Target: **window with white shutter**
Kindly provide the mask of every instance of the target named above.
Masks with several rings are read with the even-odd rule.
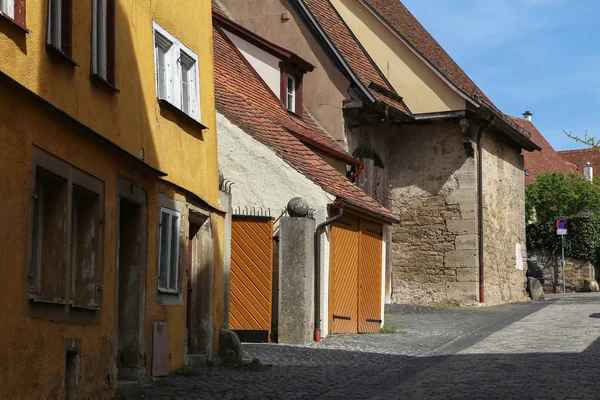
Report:
[[[200,123],[200,112],[198,66],[198,56],[154,21],[154,35],[156,90],[158,99],[168,103]]]

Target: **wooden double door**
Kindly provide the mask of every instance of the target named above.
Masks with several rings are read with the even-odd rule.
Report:
[[[334,223],[331,230],[330,249],[329,314],[329,332],[334,333],[363,333],[378,332],[381,325],[382,262],[383,225],[352,214],[344,214],[343,218]]]

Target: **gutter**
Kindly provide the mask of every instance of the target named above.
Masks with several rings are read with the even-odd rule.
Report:
[[[477,184],[478,230],[478,245],[479,267],[479,302],[484,304],[485,298],[485,280],[484,257],[484,242],[483,199],[483,181],[482,148],[482,134],[490,129],[496,120],[495,116],[488,125],[479,129],[477,136],[477,151],[478,155],[477,166]]]
[[[314,338],[315,342],[321,342],[321,317],[320,312],[321,306],[320,295],[321,291],[320,278],[321,267],[320,260],[320,235],[323,229],[327,226],[342,218],[344,211],[343,207],[340,207],[337,215],[325,221],[317,226],[314,236],[314,301],[315,305],[314,314]],[[335,202],[332,206],[336,206]]]
[[[483,103],[481,109],[496,120],[503,124],[495,127],[507,137],[516,142],[519,146],[528,151],[542,150],[541,148],[530,139],[531,134],[513,122],[506,116],[490,107],[487,104]]]

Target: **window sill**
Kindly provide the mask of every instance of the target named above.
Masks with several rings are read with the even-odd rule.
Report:
[[[40,304],[47,304],[51,305],[64,306],[69,304],[68,302],[64,301],[45,300],[40,298],[39,296],[34,295],[30,295],[29,297],[29,301],[33,303]]]
[[[96,74],[92,73],[90,76],[93,82],[94,82],[108,89],[114,93],[120,93],[120,91],[116,86],[100,76]]]
[[[79,67],[80,65],[73,58],[62,51],[53,45],[47,43],[46,48],[48,53],[57,58],[63,61],[65,61],[71,64],[75,67]]]
[[[100,311],[100,307],[93,307],[77,305],[71,303],[70,306],[72,308],[76,310],[93,311],[93,312]]]
[[[162,288],[160,288],[158,289],[159,293],[167,295],[179,295],[179,291],[177,290]]]
[[[179,291],[161,288],[159,288],[157,295],[157,303],[166,306],[183,306],[182,295]]]
[[[294,117],[299,119],[302,120],[302,116],[294,111],[292,111],[286,108],[286,111]]]
[[[27,34],[31,34],[32,32],[26,28],[26,27],[19,24],[12,18],[6,14],[1,12],[0,13],[0,17],[9,22],[16,27],[22,31]]]
[[[204,130],[208,129],[207,127],[189,115],[184,112],[167,100],[163,99],[157,99],[160,106],[168,109],[172,111],[187,122],[199,129]]]

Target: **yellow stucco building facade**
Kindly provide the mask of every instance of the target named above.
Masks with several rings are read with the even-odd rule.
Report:
[[[213,76],[211,9],[210,0],[177,0],[177,6],[166,0],[31,0],[0,3],[0,197],[2,220],[0,227],[0,335],[3,341],[0,351],[0,399],[85,399],[110,398],[121,380],[134,381],[150,375],[160,376],[180,368],[194,354],[207,360],[216,356],[220,328],[224,325],[225,289],[223,260],[225,213],[220,203]]]

